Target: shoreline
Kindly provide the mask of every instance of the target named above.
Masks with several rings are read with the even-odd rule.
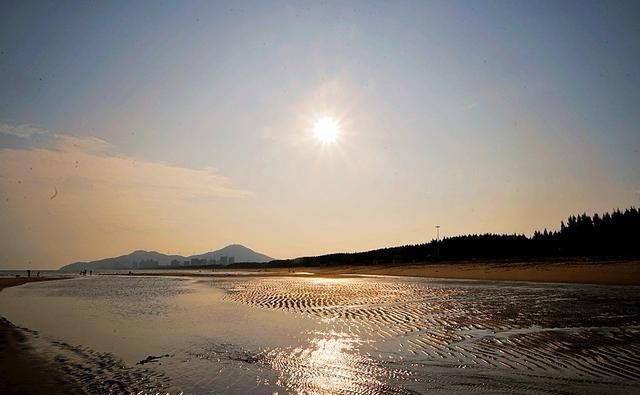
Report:
[[[62,280],[72,278],[70,275],[65,277],[61,276],[62,277],[0,277],[0,292],[5,288],[7,288],[15,286],[19,286],[27,283],[47,281]]]
[[[274,276],[319,277],[380,276],[395,276],[463,280],[557,283],[615,285],[640,285],[640,260],[622,261],[577,261],[567,260],[546,262],[542,261],[478,262],[450,262],[422,264],[379,265],[313,266],[309,267],[275,268],[218,268],[214,270],[205,268],[160,269],[156,272],[139,271],[133,270],[128,273],[93,273],[99,275],[167,276],[192,277],[257,277]]]
[[[5,318],[0,315],[0,371],[4,374],[0,375],[0,393],[9,395],[14,394],[82,394],[80,390],[76,389],[74,385],[66,380],[66,375],[39,355],[28,343],[27,336],[21,328],[17,327]],[[21,277],[19,278],[0,278],[0,294],[4,288],[22,285],[27,283],[67,279],[71,277],[33,277],[29,278]]]

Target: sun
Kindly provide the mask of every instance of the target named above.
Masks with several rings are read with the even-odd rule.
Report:
[[[340,130],[338,123],[333,119],[329,117],[324,117],[317,120],[314,126],[313,131],[314,137],[320,142],[325,144],[329,143],[333,143],[337,140]]]

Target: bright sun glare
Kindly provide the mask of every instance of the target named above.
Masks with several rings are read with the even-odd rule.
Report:
[[[319,141],[323,143],[331,143],[335,142],[338,136],[339,132],[339,127],[337,123],[334,119],[328,117],[324,117],[316,121],[314,128],[314,137]]]

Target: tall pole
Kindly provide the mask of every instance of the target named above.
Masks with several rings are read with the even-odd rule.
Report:
[[[440,225],[436,225],[437,235],[436,241],[437,243],[437,258],[439,261],[440,257],[440,248],[439,233]]]

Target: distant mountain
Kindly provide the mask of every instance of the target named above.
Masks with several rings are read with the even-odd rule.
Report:
[[[272,261],[273,258],[254,251],[240,244],[231,244],[219,250],[198,255],[193,255],[187,258],[190,259],[205,259],[209,260],[212,259],[219,260],[221,256],[234,257],[235,262],[255,262],[259,263]]]
[[[159,265],[170,265],[170,262],[175,259],[180,260],[184,260],[184,257],[177,255],[168,255],[153,251],[148,251],[138,250],[129,254],[117,257],[101,259],[101,260],[86,262],[77,262],[66,265],[58,270],[65,271],[96,270],[131,269],[141,262],[157,261]]]
[[[272,258],[243,246],[238,244],[233,244],[219,250],[186,257],[179,255],[169,255],[153,251],[148,251],[138,250],[126,255],[87,262],[76,262],[63,266],[58,270],[65,271],[96,270],[109,270],[162,267],[163,266],[170,266],[172,262],[176,260],[181,263],[195,259],[206,259],[207,261],[214,259],[219,262],[221,256],[233,257],[236,262],[270,262]]]

